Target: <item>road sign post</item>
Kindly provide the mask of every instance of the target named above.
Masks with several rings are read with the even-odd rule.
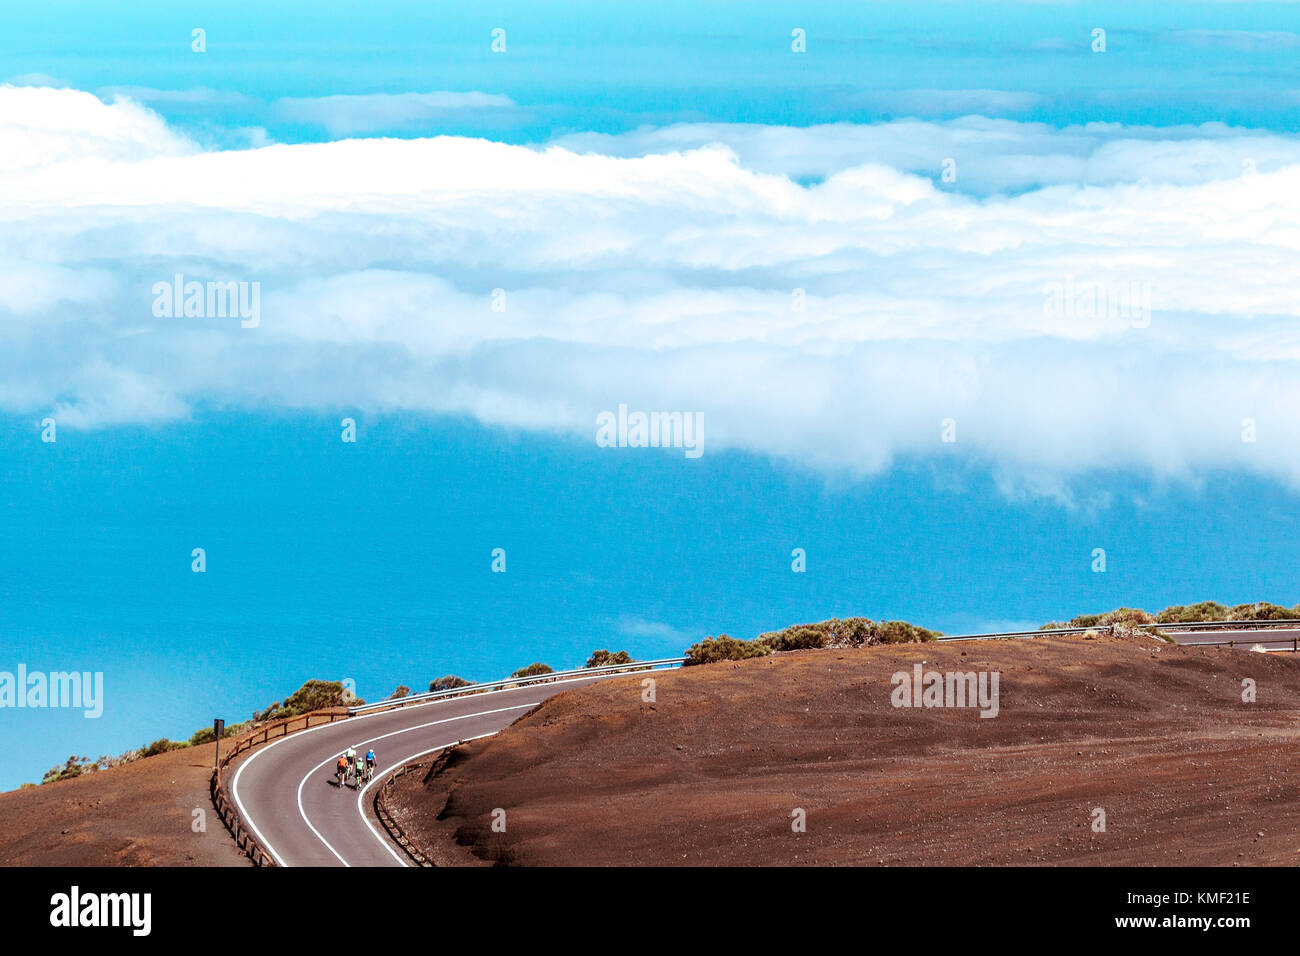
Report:
[[[214,769],[219,765],[220,757],[220,745],[224,730],[225,723],[223,719],[214,719],[213,725],[215,741]]]

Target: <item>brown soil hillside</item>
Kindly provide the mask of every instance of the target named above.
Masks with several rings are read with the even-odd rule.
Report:
[[[154,865],[234,866],[249,865],[247,859],[239,853],[211,803],[209,787],[214,748],[210,745],[173,751],[68,780],[0,794],[0,866],[145,866]],[[206,832],[194,831],[195,809],[202,810]]]
[[[464,745],[432,774],[404,776],[389,803],[408,832],[440,863],[581,864],[1074,864],[1295,865],[1300,862],[1300,658],[1217,648],[1174,647],[1143,636],[992,641],[807,651],[657,674],[655,703],[642,701],[642,676],[628,677],[570,691],[545,702],[498,736]],[[939,671],[998,671],[1001,711],[990,719],[971,709],[893,708],[891,676],[916,664]],[[1258,701],[1242,702],[1242,678],[1256,681]],[[493,810],[505,810],[505,833],[492,831]],[[792,832],[792,812],[806,813],[806,832]],[[1105,832],[1093,830],[1098,807],[1105,812]]]

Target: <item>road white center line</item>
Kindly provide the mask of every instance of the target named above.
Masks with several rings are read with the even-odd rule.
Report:
[[[365,746],[392,737],[438,725],[515,710],[536,707],[538,702],[529,703],[469,714],[446,718],[402,729],[360,741],[355,746]],[[302,800],[303,788],[309,779],[328,764],[336,760],[345,751],[341,751],[330,756],[307,772],[301,780],[297,789],[297,803],[300,815],[311,831],[330,852],[346,867],[352,866],[329,842],[311,821],[306,812]]]

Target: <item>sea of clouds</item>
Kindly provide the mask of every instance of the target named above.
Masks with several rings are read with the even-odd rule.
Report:
[[[904,457],[960,456],[1019,486],[1050,494],[1096,468],[1191,479],[1215,469],[1246,470],[1300,486],[1300,139],[1230,127],[1055,127],[983,118],[797,128],[688,124],[615,135],[576,134],[533,147],[462,138],[366,139],[221,150],[204,149],[132,99],[49,88],[0,86],[0,96],[0,410],[81,429],[185,419],[197,406],[466,414],[484,422],[594,439],[596,413],[617,406],[703,412],[710,454],[738,448],[826,470],[868,475]],[[260,324],[242,329],[238,319],[156,317],[153,287],[179,273],[188,280],[260,283]],[[1053,308],[1051,289],[1143,290],[1147,315]],[[329,101],[294,105],[329,126]],[[345,97],[337,129],[354,127],[358,103]]]

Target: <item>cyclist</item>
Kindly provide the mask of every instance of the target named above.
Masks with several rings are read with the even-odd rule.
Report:
[[[368,772],[372,772],[376,764],[376,756],[372,748],[368,750],[365,756],[365,761]]]
[[[336,776],[341,784],[345,782],[348,770],[347,762],[345,756],[340,756],[336,768]]]

